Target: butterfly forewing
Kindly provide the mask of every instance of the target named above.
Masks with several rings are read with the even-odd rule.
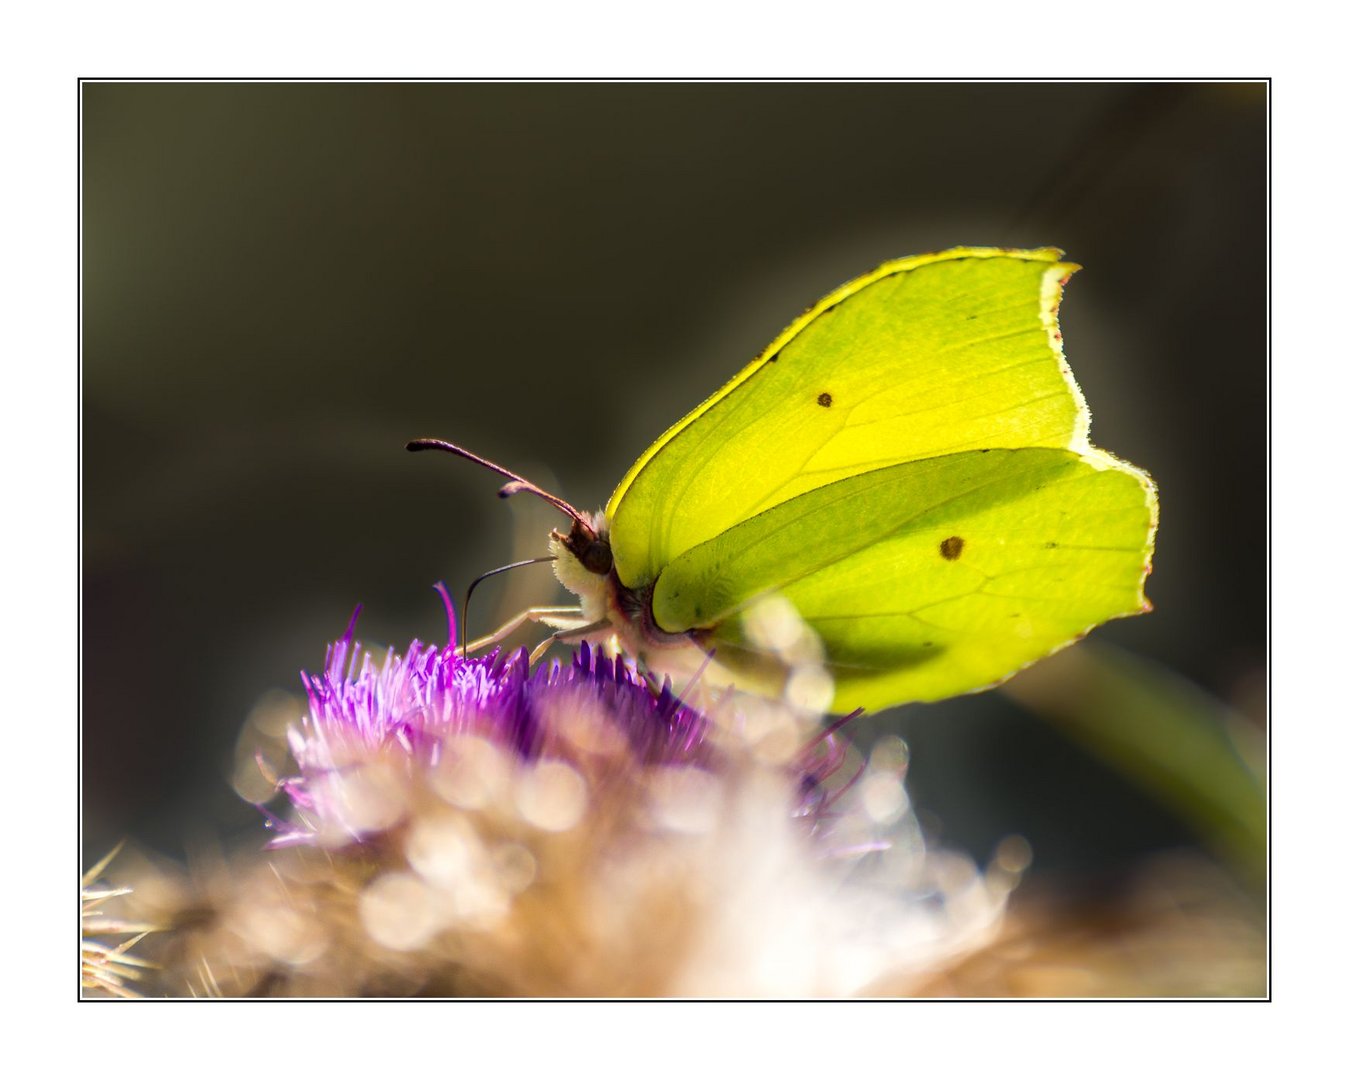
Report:
[[[1060,261],[1056,249],[1009,253],[993,249],[960,249],[888,264],[831,294],[780,335],[763,356],[659,440],[620,484],[607,509],[619,578],[630,587],[646,584],[683,553],[773,506],[837,480],[887,466],[969,449],[1085,445],[1086,411],[1058,348],[1056,311],[1062,283],[1075,267]]]

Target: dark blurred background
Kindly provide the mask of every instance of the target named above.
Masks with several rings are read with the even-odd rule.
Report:
[[[599,508],[630,463],[666,427],[748,361],[807,303],[888,258],[957,245],[1058,246],[1085,268],[1070,284],[1062,314],[1067,354],[1093,410],[1093,441],[1154,473],[1162,509],[1149,616],[1109,624],[1091,638],[1195,685],[1216,711],[1262,740],[1266,601],[1266,88],[1264,84],[176,84],[83,84],[83,797],[87,862],[127,835],[172,855],[207,837],[262,836],[256,811],[230,790],[237,735],[267,690],[300,691],[299,669],[316,669],[360,601],[362,640],[393,645],[445,637],[437,579],[459,594],[479,571],[544,550],[547,508],[498,502],[495,478],[460,461],[402,451],[408,437],[439,434],[506,463],[581,506]],[[998,692],[863,719],[857,737],[898,730],[911,745],[910,793],[935,832],[983,862],[1003,835],[1025,834],[1040,869],[1089,876],[1195,840],[1194,822],[1106,752]],[[552,575],[542,566],[485,586],[472,630],[481,633],[499,610],[553,599]]]

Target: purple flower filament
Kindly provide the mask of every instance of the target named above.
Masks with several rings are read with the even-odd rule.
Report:
[[[449,638],[442,648],[413,641],[402,657],[390,649],[380,664],[354,638],[359,606],[342,638],[328,648],[322,674],[302,674],[309,710],[289,740],[300,774],[280,784],[298,809],[325,814],[326,807],[316,805],[316,782],[391,750],[406,756],[406,764],[433,768],[441,762],[447,742],[462,736],[481,736],[526,765],[547,758],[575,758],[576,750],[557,728],[559,716],[599,717],[625,740],[624,760],[636,766],[690,766],[715,770],[719,756],[712,737],[712,720],[676,696],[668,678],[657,691],[630,665],[583,642],[567,664],[556,660],[530,668],[527,650],[467,657],[458,652],[449,598]],[[281,832],[276,844],[296,843],[314,835],[305,827],[275,821]]]

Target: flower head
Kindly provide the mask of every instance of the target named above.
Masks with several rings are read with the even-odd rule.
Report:
[[[456,651],[453,618],[445,647],[412,644],[377,661],[355,641],[354,623],[328,651],[322,673],[303,677],[309,707],[289,738],[297,773],[279,785],[293,803],[265,867],[248,867],[217,884],[216,920],[187,942],[180,968],[201,973],[188,992],[330,995],[472,994],[548,996],[832,996],[882,986],[891,994],[987,939],[1000,917],[1006,887],[981,876],[966,859],[927,850],[904,797],[902,744],[889,739],[865,763],[834,726],[820,728],[818,715],[786,704],[722,692],[695,706],[667,682],[657,686],[622,660],[583,644],[569,661],[531,668],[525,653],[465,657]]]
[[[713,719],[676,696],[668,679],[657,689],[622,660],[583,643],[568,664],[557,661],[531,669],[527,652],[466,657],[456,648],[452,610],[448,643],[440,648],[415,641],[401,655],[390,649],[379,662],[353,639],[359,608],[343,638],[329,647],[322,673],[302,676],[310,708],[290,734],[290,749],[301,772],[281,784],[299,812],[299,822],[279,825],[278,846],[314,839],[331,847],[381,831],[395,821],[418,777],[436,777],[435,785],[454,802],[472,795],[453,790],[457,778],[478,787],[465,759],[491,754],[522,768],[536,769],[547,763],[581,773],[614,772],[620,762],[624,769],[714,769],[720,756]],[[819,761],[803,781],[814,790],[823,779]],[[835,754],[821,760],[837,764]]]

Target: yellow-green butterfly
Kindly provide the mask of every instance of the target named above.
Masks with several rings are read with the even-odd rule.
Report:
[[[661,436],[622,478],[601,516],[587,515],[502,467],[440,440],[416,440],[409,449],[450,449],[510,478],[502,494],[530,490],[572,517],[570,531],[551,535],[558,579],[582,600],[579,608],[533,608],[502,629],[533,619],[558,629],[563,639],[616,637],[622,649],[656,667],[696,645],[741,686],[773,691],[787,675],[782,658],[764,644],[747,615],[768,597],[784,598],[818,638],[836,712],[933,700],[994,685],[1112,618],[1143,612],[1157,518],[1156,488],[1144,472],[1089,444],[1087,407],[1064,358],[1057,318],[1063,285],[1076,268],[1056,250],[957,249],[891,261],[830,293],[784,330],[757,359]]]

